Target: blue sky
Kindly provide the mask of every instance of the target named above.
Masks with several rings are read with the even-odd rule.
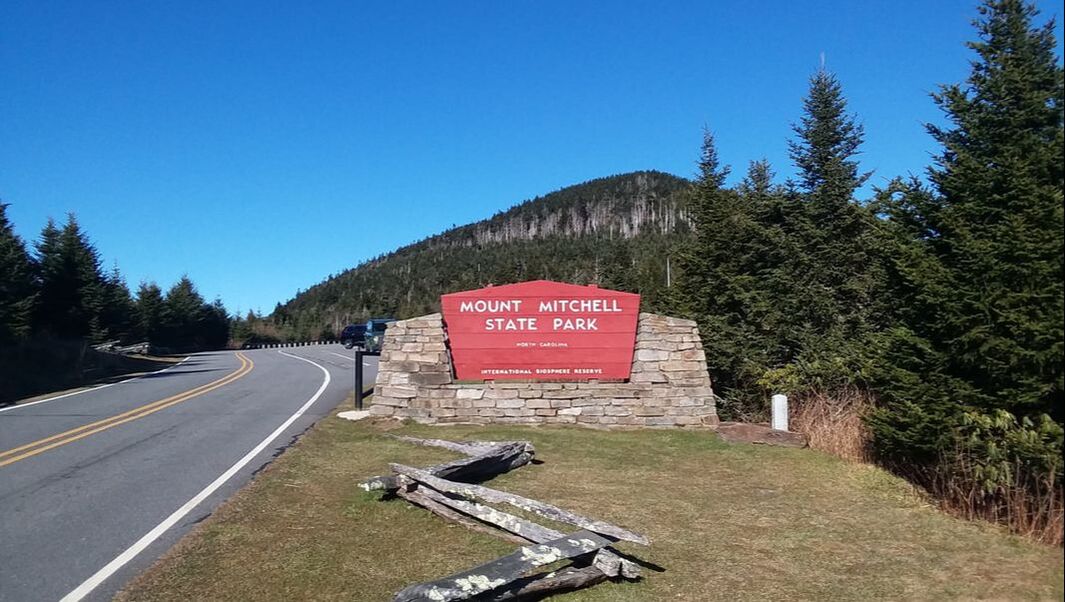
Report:
[[[750,160],[767,156],[782,179],[791,174],[786,145],[810,77],[823,53],[866,131],[862,168],[875,171],[871,185],[924,169],[936,147],[921,125],[941,118],[928,95],[940,83],[960,81],[967,75],[974,1],[695,2],[190,2],[4,2],[0,11],[0,196],[23,239],[35,240],[46,219],[74,211],[100,250],[107,268],[116,263],[132,285],[154,279],[165,287],[187,272],[207,298],[221,297],[229,309],[265,311],[328,276],[414,240],[491,215],[520,201],[592,178],[647,168],[692,176],[704,124],[716,133],[721,156],[740,176]],[[1040,1],[1044,17],[1056,16],[1060,52],[1062,4]]]

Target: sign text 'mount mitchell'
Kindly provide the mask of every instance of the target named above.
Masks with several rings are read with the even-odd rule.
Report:
[[[441,302],[457,378],[461,380],[534,379],[562,380],[627,379],[630,373],[639,307],[639,295],[605,289],[546,281],[535,281],[442,295]]]

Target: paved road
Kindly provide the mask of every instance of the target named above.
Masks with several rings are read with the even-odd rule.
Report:
[[[338,345],[195,354],[181,364],[162,372],[67,397],[0,410],[0,601],[107,600],[137,573],[149,566],[196,523],[204,518],[296,437],[345,398],[353,388],[353,353]],[[376,374],[376,358],[366,358],[366,381],[372,383]]]

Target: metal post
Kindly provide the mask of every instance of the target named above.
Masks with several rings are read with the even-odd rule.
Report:
[[[359,411],[363,410],[363,362],[363,354],[362,350],[357,348],[354,355],[355,363],[355,409]]]

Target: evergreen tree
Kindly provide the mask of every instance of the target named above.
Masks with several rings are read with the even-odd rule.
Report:
[[[979,40],[968,45],[978,54],[965,85],[945,85],[933,96],[950,121],[950,127],[928,126],[930,133],[944,147],[930,172],[931,190],[915,182],[895,182],[879,200],[893,249],[891,297],[897,299],[900,325],[885,334],[878,378],[884,406],[871,419],[881,456],[906,466],[928,466],[966,450],[966,461],[978,468],[969,471],[989,493],[1012,484],[1016,475],[1052,476],[1061,488],[1063,334],[1065,327],[1065,272],[1063,268],[1063,71],[1054,55],[1053,23],[1033,28],[1034,7],[1017,0],[988,0],[980,9]]]
[[[201,348],[212,349],[220,349],[227,346],[230,336],[230,317],[221,300],[216,298],[214,302],[205,306],[203,310],[204,315],[198,341],[197,342]]]
[[[864,129],[847,110],[847,105],[838,78],[822,68],[811,78],[809,92],[803,103],[804,115],[793,129],[798,138],[789,142],[790,155],[799,170],[800,188],[810,195],[809,201],[819,213],[845,212],[855,191],[868,179],[869,174],[859,174],[856,156],[863,141]]]
[[[57,335],[57,328],[55,323],[71,303],[71,290],[63,287],[63,263],[60,251],[60,231],[53,219],[49,218],[42,230],[40,237],[35,244],[35,258],[36,278],[39,287],[38,298],[33,314],[33,332],[48,335]]]
[[[288,313],[286,307],[279,302],[276,304],[271,316],[275,324],[279,326],[285,324],[288,320]]]
[[[605,252],[600,256],[601,270],[601,275],[597,283],[601,287],[630,292],[639,292],[640,288],[638,283],[639,277],[635,259],[628,244],[618,241],[602,241],[601,244]]]
[[[239,312],[234,314],[229,326],[230,338],[234,343],[241,344],[252,341],[255,336],[253,325],[255,321],[255,316],[253,312],[249,310],[246,316],[242,318],[239,314]]]
[[[73,214],[70,214],[60,236],[62,254],[69,271],[76,295],[72,316],[83,322],[83,327],[76,323],[70,323],[72,334],[83,328],[91,340],[98,342],[105,340],[108,334],[103,321],[104,288],[105,278],[102,271],[98,252],[87,236],[81,229]]]
[[[39,330],[61,338],[88,338],[99,341],[106,336],[101,319],[102,300],[104,278],[101,272],[98,253],[80,227],[72,213],[63,228],[59,230],[51,219],[45,226],[36,250],[40,285],[40,293],[35,322]]]
[[[773,179],[775,175],[767,159],[763,159],[750,162],[747,172],[739,187],[739,192],[748,197],[767,201],[773,192]]]
[[[164,331],[166,335],[166,345],[181,349],[193,349],[201,346],[204,325],[207,318],[206,303],[186,274],[168,290],[165,301],[165,321]]]
[[[137,333],[137,318],[135,304],[125,281],[116,264],[109,275],[105,276],[102,285],[102,298],[100,319],[102,328],[106,333],[105,338],[130,343]]]
[[[876,232],[873,214],[854,199],[855,192],[869,176],[859,172],[856,158],[863,139],[863,128],[847,110],[847,104],[837,77],[822,69],[811,78],[809,94],[803,102],[804,116],[794,128],[797,138],[789,143],[790,153],[799,171],[798,183],[776,210],[780,211],[778,244],[779,268],[767,279],[771,295],[781,303],[779,330],[784,351],[782,369],[770,374],[766,381],[773,388],[795,391],[802,388],[831,389],[859,382],[868,337],[880,327],[877,298],[884,279],[878,265]]]
[[[704,129],[697,174],[688,199],[688,210],[694,229],[694,237],[678,251],[678,268],[681,274],[675,294],[678,310],[686,315],[698,316],[706,313],[704,304],[710,296],[713,284],[712,271],[715,267],[716,253],[720,251],[713,239],[717,231],[716,221],[724,204],[722,200],[727,191],[722,188],[730,170],[729,166],[721,166],[712,131]]]
[[[773,345],[768,341],[762,328],[768,305],[761,289],[761,277],[767,267],[767,233],[763,223],[764,199],[723,188],[729,169],[720,165],[712,134],[707,131],[704,135],[697,179],[692,191],[690,207],[695,235],[678,255],[678,272],[677,301],[682,312],[697,319],[703,334],[704,348],[717,392],[742,406],[738,411],[759,413],[763,396],[757,385],[768,366]],[[771,188],[771,175],[767,164],[761,163],[747,176],[768,195]]]
[[[974,386],[966,403],[1009,410],[1021,415],[1054,411],[1059,422],[1063,419],[1062,355],[1065,326],[1065,281],[1063,236],[1063,75],[1056,57],[1052,22],[1033,29],[1037,9],[1018,0],[987,1],[980,9],[979,41],[968,44],[979,56],[965,85],[946,85],[934,97],[951,122],[952,128],[928,127],[943,148],[930,175],[940,197],[936,207],[927,214],[935,251],[950,275],[953,292],[945,302],[946,313],[931,336],[941,344],[950,344],[950,371]]]
[[[154,345],[163,346],[165,342],[165,323],[166,303],[161,289],[155,282],[142,282],[139,287],[136,302],[137,330],[139,334]]]
[[[6,214],[7,204],[0,203],[0,345],[9,344],[28,335],[31,323],[31,314],[35,297],[33,277],[33,265],[22,239],[15,234]]]
[[[884,233],[888,296],[893,300],[889,312],[892,325],[877,337],[874,347],[879,355],[869,375],[878,393],[881,407],[871,417],[877,447],[883,460],[900,467],[926,466],[937,462],[945,451],[954,445],[952,429],[958,422],[961,408],[956,399],[958,393],[966,388],[964,381],[953,378],[944,370],[948,354],[934,347],[926,335],[937,328],[942,301],[952,295],[951,277],[932,249],[928,223],[923,217],[927,209],[935,205],[935,194],[914,177],[908,181],[897,179],[878,192],[875,206],[882,216],[878,226]]]

